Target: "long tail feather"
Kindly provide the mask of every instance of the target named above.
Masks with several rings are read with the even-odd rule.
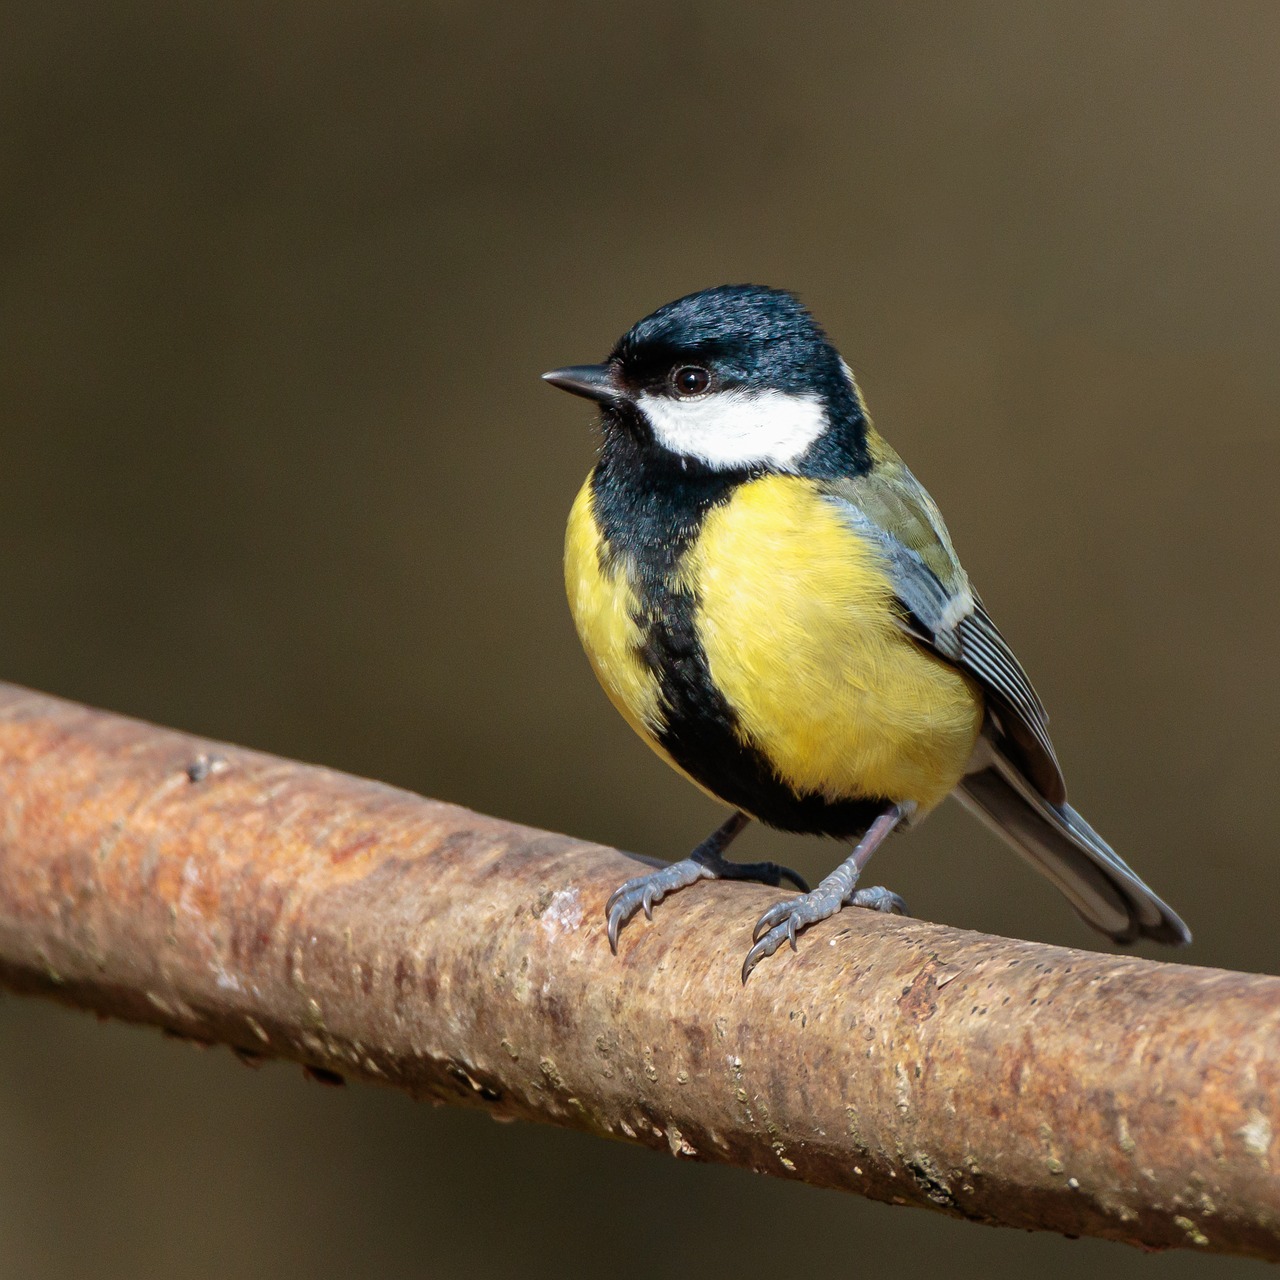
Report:
[[[960,801],[1007,840],[1025,858],[1061,890],[1085,921],[1117,942],[1130,942],[1141,936],[1172,945],[1186,945],[1192,938],[1185,924],[1068,804],[1054,805],[1037,793],[1011,765],[999,758],[963,779],[955,794]]]

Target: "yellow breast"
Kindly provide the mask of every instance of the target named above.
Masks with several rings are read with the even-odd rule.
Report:
[[[834,505],[797,477],[769,476],[741,486],[729,502],[710,511],[681,571],[699,603],[698,627],[712,678],[736,713],[742,735],[768,758],[778,775],[799,793],[815,792],[833,799],[867,796],[913,801],[924,811],[939,803],[959,781],[981,726],[984,705],[976,684],[908,638],[895,622],[892,586],[876,550],[853,532]]]
[[[654,736],[661,728],[660,692],[657,680],[640,657],[642,636],[637,620],[637,601],[622,564],[615,562],[607,568],[602,557],[602,539],[592,509],[590,477],[580,490],[571,509],[566,535],[565,560],[566,590],[571,612],[585,652],[599,681],[620,713],[647,742],[662,754]]]

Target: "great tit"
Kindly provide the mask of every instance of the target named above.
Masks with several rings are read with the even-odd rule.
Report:
[[[1143,937],[1178,946],[1191,941],[1186,925],[1069,805],[1042,702],[969,582],[935,503],[871,423],[851,371],[817,323],[792,293],[735,284],[694,293],[659,308],[623,335],[604,364],[562,368],[543,375],[548,384],[598,402],[603,438],[599,458],[572,507],[566,537],[566,587],[573,618],[594,672],[626,722],[669,764],[734,813],[687,858],[620,885],[605,906],[610,946],[633,913],[700,879],[788,880],[802,892],[770,907],[756,925],[741,977],[807,926],[852,905],[902,913],[902,899],[882,887],[857,887],[867,861],[891,831],[918,822],[951,793],[1053,882],[1088,924],[1119,943]],[[751,818],[782,830],[830,836],[855,843],[852,854],[811,892],[797,874],[771,863],[735,864],[723,854]]]

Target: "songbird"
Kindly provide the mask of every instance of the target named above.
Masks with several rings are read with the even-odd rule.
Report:
[[[636,911],[702,879],[788,880],[801,892],[766,909],[756,925],[741,978],[804,928],[851,905],[904,914],[903,900],[883,887],[859,888],[861,871],[891,831],[917,823],[952,793],[1056,885],[1086,923],[1119,943],[1145,937],[1176,946],[1191,941],[1186,925],[1070,806],[1041,700],[969,582],[935,503],[872,424],[851,370],[804,306],[788,291],[733,284],[693,293],[661,307],[628,330],[603,364],[562,368],[542,375],[551,385],[598,402],[602,437],[600,456],[572,507],[566,536],[565,585],[578,633],[598,680],[629,725],[670,765],[734,812],[689,857],[619,885],[606,906],[609,943],[616,953],[619,930]],[[811,891],[794,872],[771,863],[735,864],[723,853],[751,819],[779,829],[853,841],[853,853]]]

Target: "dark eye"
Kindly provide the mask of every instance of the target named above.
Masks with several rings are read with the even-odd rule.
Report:
[[[683,366],[674,370],[671,377],[672,383],[677,393],[682,396],[696,396],[705,393],[710,385],[711,377],[707,370],[698,366]]]

